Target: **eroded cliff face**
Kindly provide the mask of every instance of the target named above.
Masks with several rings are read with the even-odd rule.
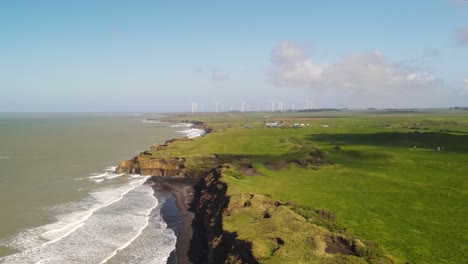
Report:
[[[201,178],[207,171],[197,168],[192,168],[185,165],[185,159],[177,157],[169,157],[165,158],[152,156],[144,154],[141,154],[129,160],[121,161],[119,165],[116,169],[116,173],[120,173],[139,174],[147,176],[159,176],[174,177],[197,178]]]
[[[221,166],[208,172],[194,187],[195,193],[193,201],[190,205],[190,210],[195,213],[195,217],[192,223],[193,229],[193,236],[189,252],[189,257],[190,261],[196,264],[207,263],[211,264],[220,263],[249,263],[254,264],[259,263],[252,254],[252,243],[237,238],[237,234],[223,230],[223,217],[229,204],[229,197],[226,193],[228,188],[226,183],[220,180],[221,176]]]
[[[195,214],[192,224],[193,233],[188,254],[190,261],[195,264],[208,263],[250,263],[254,264],[259,262],[254,257],[251,250],[251,243],[238,239],[236,233],[228,232],[223,230],[223,216],[229,204],[229,198],[226,193],[227,191],[227,184],[220,180],[221,176],[221,167],[214,164],[219,164],[215,158],[208,166],[213,165],[213,169],[193,168],[188,166],[185,158],[181,157],[176,157],[164,156],[163,152],[172,143],[179,139],[173,139],[165,142],[163,145],[153,145],[150,150],[142,152],[138,155],[129,160],[122,160],[116,170],[117,173],[139,174],[149,176],[156,176],[190,178],[199,179],[198,183],[193,187],[194,193],[192,201],[188,209]],[[204,125],[201,123],[196,125]]]
[[[144,153],[137,156],[129,160],[121,161],[119,165],[116,170],[117,173],[123,173],[138,174],[150,176],[182,176],[189,171],[184,165],[185,159],[183,158],[172,157],[168,158],[159,158],[153,157],[149,155],[145,155]]]

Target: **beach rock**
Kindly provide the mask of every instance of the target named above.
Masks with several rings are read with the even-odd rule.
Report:
[[[116,169],[116,173],[140,174],[146,176],[155,176],[178,177],[182,177],[199,179],[206,174],[206,170],[198,168],[191,168],[185,164],[185,158],[173,157],[167,157],[165,158],[157,157],[148,152],[144,152],[139,155],[129,160],[123,160]]]
[[[175,157],[171,158],[155,158],[145,153],[146,154],[140,155],[135,157],[130,160],[121,161],[119,165],[116,170],[117,173],[123,173],[136,174],[156,176],[174,176],[185,175],[187,169],[185,165],[184,166],[185,159]]]

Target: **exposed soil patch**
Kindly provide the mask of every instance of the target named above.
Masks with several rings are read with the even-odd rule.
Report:
[[[273,250],[272,255],[274,255],[281,247],[282,246],[284,245],[284,240],[283,240],[280,238],[277,237],[275,238],[270,239],[275,243],[275,248]]]
[[[254,169],[256,168],[254,168],[251,164],[241,164],[238,169],[241,173],[246,175],[249,176],[254,176],[263,175]]]
[[[297,159],[289,161],[289,163],[294,163],[298,166],[304,169],[306,169],[308,167],[309,163],[308,161],[299,159]]]
[[[317,164],[318,165],[324,165],[328,164],[324,160],[320,158],[314,157],[315,158],[303,159],[296,159],[287,161],[271,162],[265,163],[265,167],[266,167],[271,170],[278,171],[284,168],[290,164],[292,163],[295,164],[301,168],[305,169],[309,169],[309,165],[313,165],[312,169],[317,170],[318,170]]]
[[[226,154],[214,154],[215,159],[217,160],[219,164],[228,163],[235,161],[238,162],[247,162],[251,161],[252,157],[248,155],[244,155]]]
[[[324,238],[325,241],[327,246],[325,249],[325,253],[335,254],[337,253],[345,255],[352,255],[356,256],[358,255],[356,251],[355,250],[354,242],[352,239],[348,239],[342,236],[331,235]]]
[[[328,220],[336,220],[336,216],[335,213],[329,211],[321,210],[316,210],[317,214],[321,217]]]
[[[282,169],[288,165],[288,162],[284,161],[279,161],[281,162],[269,162],[265,163],[265,167],[266,167],[271,170],[278,171]]]

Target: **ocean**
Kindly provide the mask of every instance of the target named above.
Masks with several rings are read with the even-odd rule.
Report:
[[[160,213],[165,195],[155,196],[153,188],[146,182],[147,178],[139,175],[114,174],[114,170],[120,160],[130,158],[154,144],[160,144],[169,139],[184,136],[181,130],[194,132],[178,125],[152,121],[162,116],[133,114],[0,114],[0,263],[165,263],[176,245],[176,236],[164,221]]]

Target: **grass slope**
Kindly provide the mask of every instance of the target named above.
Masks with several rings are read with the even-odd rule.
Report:
[[[225,227],[238,233],[239,237],[253,242],[255,254],[266,263],[283,263],[287,260],[294,263],[309,263],[312,256],[319,263],[352,262],[360,263],[358,259],[337,254],[333,260],[326,254],[321,257],[316,250],[322,246],[320,241],[313,241],[316,235],[337,231],[377,243],[387,252],[404,262],[413,263],[463,263],[466,259],[465,254],[468,250],[467,224],[468,180],[468,114],[464,112],[446,112],[428,111],[405,113],[371,112],[292,113],[244,114],[195,116],[190,118],[206,122],[216,130],[204,138],[177,142],[168,149],[171,155],[186,157],[193,166],[208,166],[216,153],[218,161],[228,162],[231,167],[227,172],[224,180],[229,184],[229,193],[233,195],[232,206],[243,202],[253,193],[257,199],[271,199],[294,204],[290,207],[266,207],[259,202],[260,206],[241,209],[237,213],[225,218]],[[316,148],[320,149],[329,165],[318,166],[302,165],[290,161],[310,159]],[[273,120],[284,121],[289,125],[279,128],[267,128],[262,124]],[[318,212],[330,212],[333,221],[316,216]],[[258,216],[259,209],[263,213],[271,209],[270,217],[266,219]],[[297,129],[291,128],[292,123],[302,123],[310,125]],[[286,241],[278,251],[276,237]],[[444,147],[444,152],[434,151],[438,147]],[[378,258],[368,258],[372,262],[379,262]]]

